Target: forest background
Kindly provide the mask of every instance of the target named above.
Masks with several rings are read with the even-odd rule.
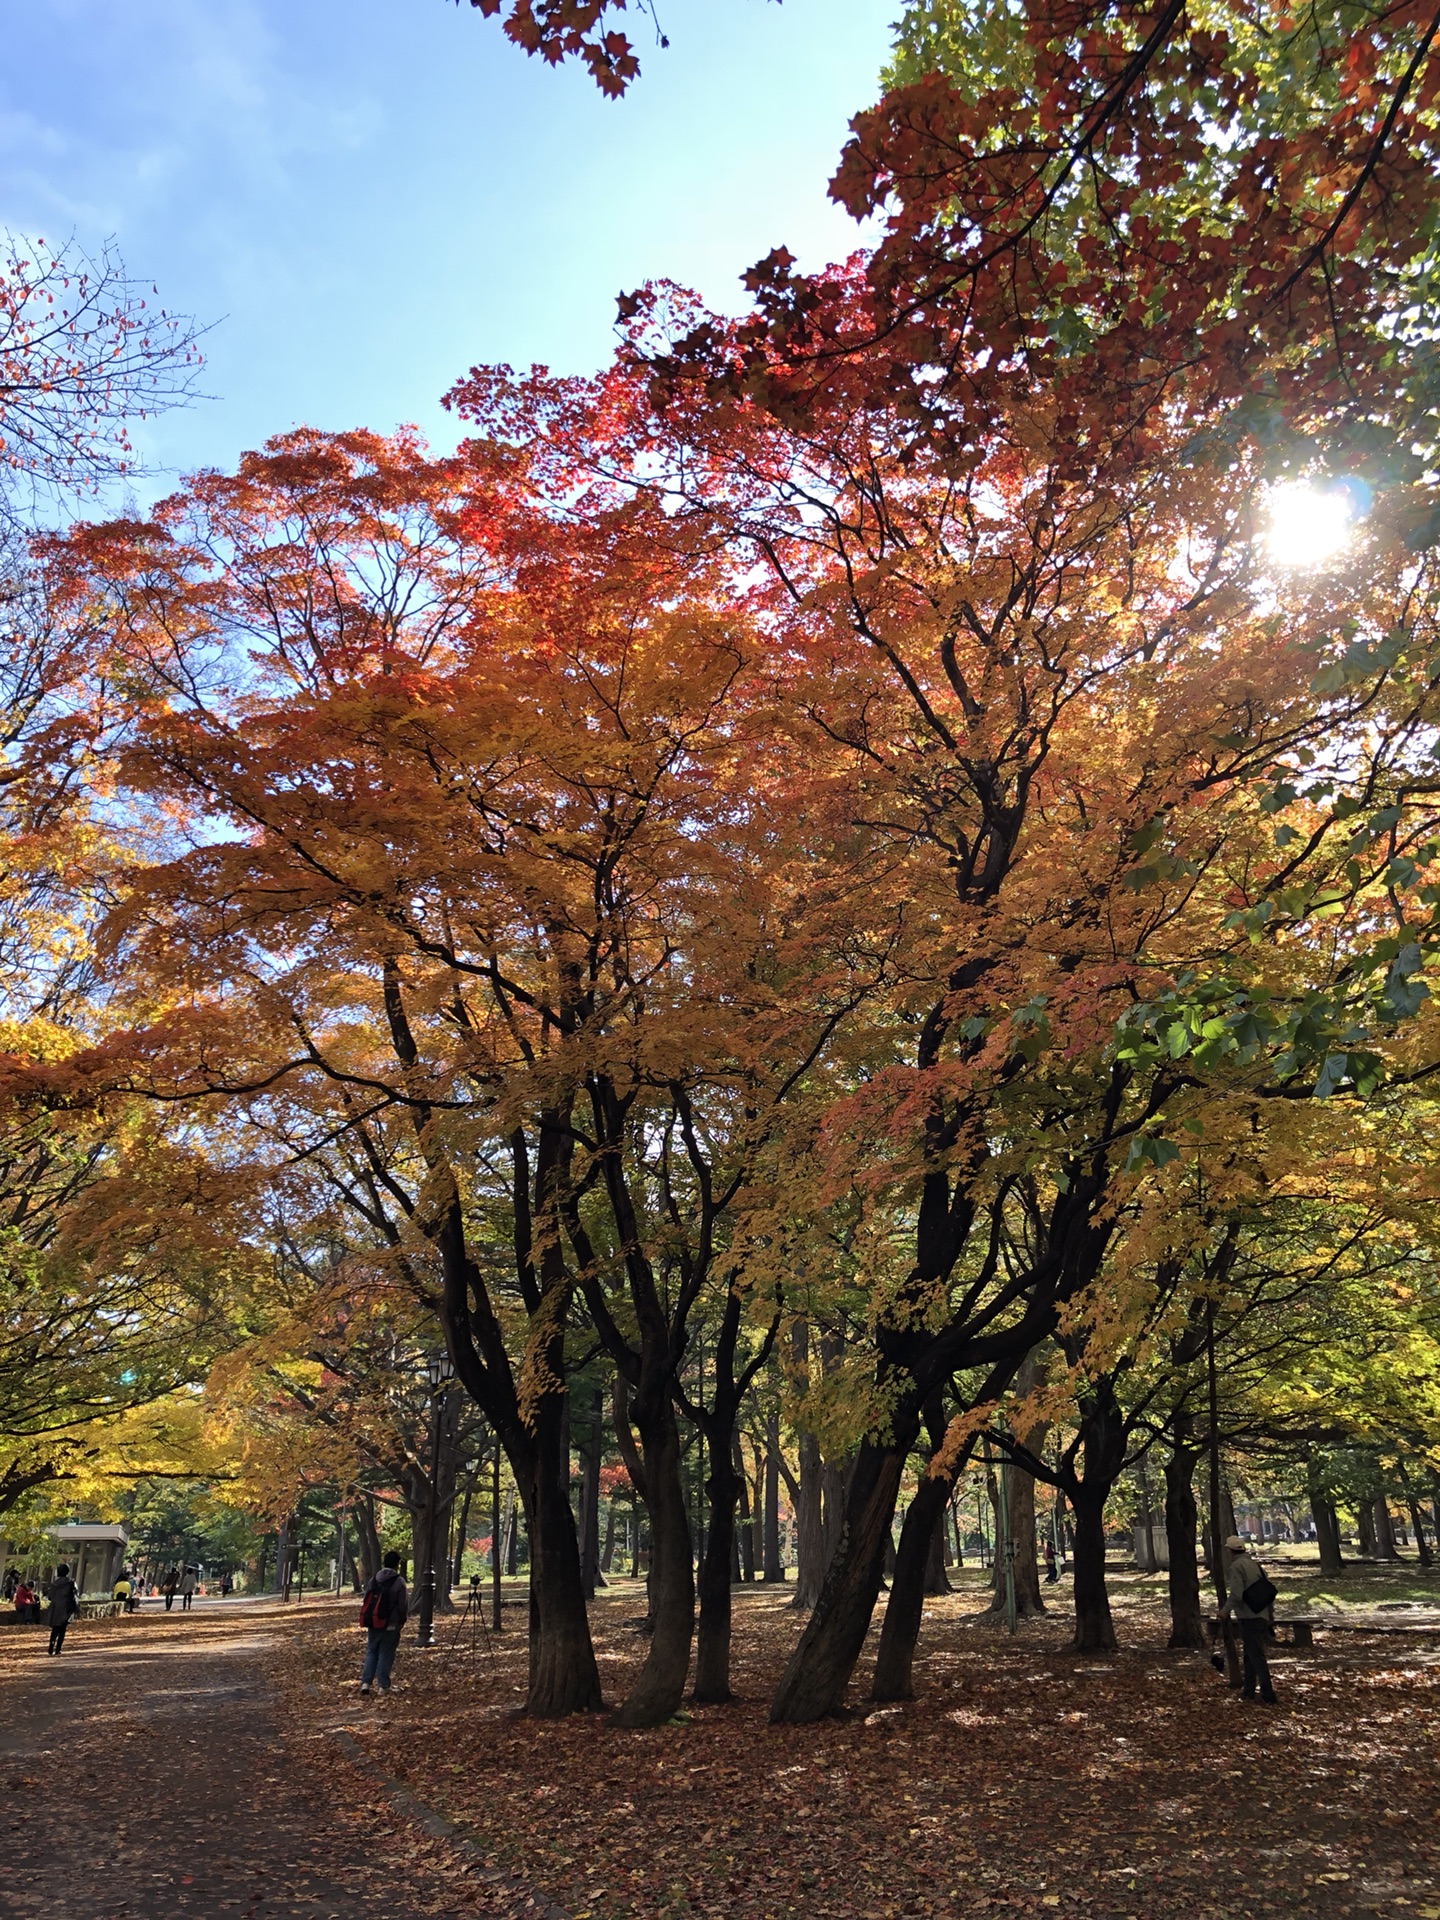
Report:
[[[1436,927],[1436,30],[1425,10],[1035,7],[999,16],[939,0],[904,13],[880,101],[857,116],[832,189],[866,243],[817,273],[779,247],[749,272],[738,318],[661,282],[622,297],[615,357],[590,378],[471,367],[446,398],[464,438],[436,454],[414,433],[290,431],[140,512],[70,521],[76,496],[125,481],[133,422],[186,396],[199,376],[196,330],[148,307],[116,259],[14,239],[3,273],[5,475],[4,1272],[0,1284],[0,1524],[28,1560],[58,1517],[123,1518],[153,1569],[183,1557],[265,1584],[365,1577],[392,1539],[416,1569],[527,1576],[529,1713],[557,1717],[603,1703],[587,1602],[617,1563],[647,1577],[647,1655],[617,1714],[638,1726],[729,1696],[733,1588],[792,1576],[805,1615],[770,1711],[808,1723],[841,1707],[883,1592],[874,1695],[908,1698],[924,1598],[956,1555],[998,1538],[1018,1609],[1038,1608],[1043,1537],[1072,1565],[1076,1646],[1113,1646],[1106,1539],[1164,1540],[1173,1645],[1202,1644],[1201,1523],[1242,1513],[1314,1539],[1319,1563],[1434,1549],[1440,1442],[1431,1111]],[[510,36],[546,59],[578,61],[624,113],[638,73],[616,7],[557,3],[506,9]]]

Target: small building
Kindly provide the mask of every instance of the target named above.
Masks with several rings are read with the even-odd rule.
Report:
[[[56,1562],[68,1562],[80,1596],[109,1598],[125,1561],[128,1532],[122,1525],[82,1524],[59,1525],[47,1529],[48,1536],[56,1542]]]

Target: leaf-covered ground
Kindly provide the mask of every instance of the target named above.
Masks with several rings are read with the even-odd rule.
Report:
[[[438,1654],[402,1649],[395,1696],[383,1704],[358,1699],[355,1608],[316,1610],[288,1643],[289,1698],[300,1725],[345,1724],[375,1759],[578,1920],[920,1920],[924,1916],[1066,1913],[1162,1920],[1383,1913],[1440,1920],[1440,1613],[1410,1603],[1440,1598],[1440,1580],[1381,1576],[1347,1575],[1342,1594],[1367,1606],[1349,1629],[1323,1633],[1314,1655],[1277,1654],[1278,1709],[1241,1703],[1200,1655],[1167,1655],[1156,1581],[1116,1579],[1117,1618],[1127,1650],[1110,1659],[1068,1654],[1063,1586],[1053,1616],[1010,1638],[982,1619],[975,1575],[958,1594],[929,1604],[916,1672],[919,1700],[903,1709],[865,1710],[862,1668],[852,1718],[807,1729],[768,1726],[766,1698],[799,1629],[783,1590],[738,1592],[735,1675],[741,1702],[648,1733],[617,1730],[600,1717],[537,1725],[513,1717],[523,1690],[523,1616],[490,1648],[443,1624]],[[626,1582],[596,1602],[596,1638],[608,1697],[619,1699],[644,1650],[634,1626],[640,1591]],[[1282,1584],[1299,1599],[1316,1584],[1292,1569]]]
[[[44,1628],[0,1629],[0,1895],[6,1916],[49,1920],[158,1920],[159,1916],[235,1913],[280,1920],[349,1920],[357,1914],[477,1915],[525,1920],[534,1912],[512,1889],[487,1883],[463,1852],[392,1802],[363,1771],[343,1762],[334,1737],[315,1725],[286,1724],[268,1677],[271,1655],[295,1631],[294,1608],[201,1606],[188,1616],[147,1610],[127,1620],[76,1621],[59,1660],[47,1657]]]

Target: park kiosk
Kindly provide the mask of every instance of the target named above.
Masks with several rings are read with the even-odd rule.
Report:
[[[129,1532],[121,1525],[65,1524],[47,1528],[48,1537],[55,1541],[55,1561],[68,1563],[82,1600],[110,1600],[124,1561]]]

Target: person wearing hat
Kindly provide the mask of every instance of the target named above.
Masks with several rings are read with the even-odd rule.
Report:
[[[1259,1563],[1249,1552],[1244,1539],[1233,1534],[1224,1543],[1226,1552],[1231,1556],[1227,1574],[1227,1600],[1220,1612],[1234,1621],[1240,1632],[1243,1652],[1243,1698],[1259,1699],[1268,1704],[1277,1704],[1265,1648],[1269,1609],[1273,1602],[1273,1591]],[[1272,1594],[1266,1605],[1257,1609],[1247,1604],[1246,1596],[1259,1582]]]

